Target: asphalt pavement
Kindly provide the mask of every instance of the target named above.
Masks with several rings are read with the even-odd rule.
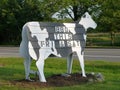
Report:
[[[85,54],[84,58],[85,56],[85,60],[98,60],[113,61],[120,61],[120,49],[104,49],[98,48],[100,49],[96,48],[98,49],[94,48],[86,48],[85,51],[84,55]],[[19,47],[0,47],[0,56],[1,58],[10,57],[20,57],[19,52]],[[76,58],[77,58],[75,54],[74,56]]]
[[[86,48],[85,51],[85,60],[100,60],[113,61],[120,61],[120,49],[98,49]]]

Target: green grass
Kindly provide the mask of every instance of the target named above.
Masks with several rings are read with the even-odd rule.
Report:
[[[26,86],[21,85],[17,84],[12,84],[11,81],[24,79],[24,72],[23,59],[21,58],[0,58],[0,90],[120,90],[120,62],[108,62],[101,60],[103,61],[90,61],[86,60],[85,63],[85,68],[86,72],[93,72],[97,73],[99,72],[103,74],[105,78],[105,80],[104,82],[88,83],[80,85],[69,86],[61,87],[53,87],[45,88],[33,86],[26,85]],[[45,76],[48,77],[54,74],[58,74],[65,73],[66,71],[66,61],[65,59],[57,58],[50,58],[45,61]],[[74,60],[73,67],[73,72],[79,72],[81,70],[79,64],[78,60]],[[34,60],[31,66],[31,69],[36,70],[37,70],[35,65],[35,61]]]

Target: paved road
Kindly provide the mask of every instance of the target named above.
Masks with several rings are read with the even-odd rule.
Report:
[[[86,49],[85,52],[85,60],[100,60],[113,61],[120,61],[120,49]]]
[[[20,57],[19,54],[19,48],[17,47],[0,47],[0,57]]]
[[[114,61],[120,61],[120,49],[100,49],[86,48],[85,51],[85,60],[99,60]],[[19,54],[19,47],[0,47],[0,57],[20,57]]]

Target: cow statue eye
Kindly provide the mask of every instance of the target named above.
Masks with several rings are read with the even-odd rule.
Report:
[[[86,15],[83,15],[83,18],[86,18]]]

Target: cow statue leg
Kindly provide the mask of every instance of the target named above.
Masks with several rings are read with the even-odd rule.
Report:
[[[81,66],[82,72],[82,76],[85,77],[86,77],[84,66],[84,60],[83,51],[81,54],[81,51],[77,51],[77,55]]]
[[[71,54],[67,57],[67,73],[70,74],[71,74],[72,69],[73,57],[73,53]]]
[[[44,74],[44,59],[40,59],[42,60],[38,60],[36,63],[37,69],[38,67],[39,74],[39,78],[40,82],[46,82],[46,80]]]
[[[44,62],[47,57],[51,54],[51,49],[47,51],[46,52],[44,49],[40,50],[39,54],[40,52],[40,56],[36,63],[36,65],[38,69],[39,72],[38,73],[40,82],[46,82],[46,80],[44,74]]]
[[[26,57],[24,61],[25,73],[25,77],[26,75],[25,79],[28,80],[32,81],[29,76],[30,74],[30,67],[32,59],[29,57],[31,56],[27,57]]]

